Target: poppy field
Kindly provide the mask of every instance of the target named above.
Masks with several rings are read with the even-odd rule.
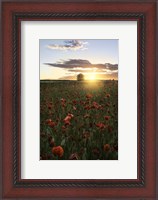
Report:
[[[40,81],[40,159],[43,160],[118,160],[118,81],[113,80],[109,81]]]

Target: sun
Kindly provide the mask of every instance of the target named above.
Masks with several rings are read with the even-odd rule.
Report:
[[[94,81],[96,80],[96,74],[94,73],[90,73],[92,74],[87,74],[87,80]]]

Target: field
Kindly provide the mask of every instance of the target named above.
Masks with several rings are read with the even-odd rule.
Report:
[[[40,86],[40,159],[43,160],[118,160],[118,82],[113,80],[110,81],[41,81]]]

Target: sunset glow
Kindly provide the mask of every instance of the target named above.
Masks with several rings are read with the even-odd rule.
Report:
[[[85,80],[96,81],[94,80],[118,79],[118,40],[114,39],[110,39],[84,40],[55,40],[42,39],[40,42],[40,80],[77,80],[77,75],[81,73],[85,76]]]
[[[96,79],[96,74],[94,73],[90,73],[86,75],[85,78],[86,80],[95,81]]]

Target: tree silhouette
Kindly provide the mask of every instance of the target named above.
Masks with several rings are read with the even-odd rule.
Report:
[[[77,75],[77,81],[83,81],[84,79],[84,75],[80,73],[80,74]]]

